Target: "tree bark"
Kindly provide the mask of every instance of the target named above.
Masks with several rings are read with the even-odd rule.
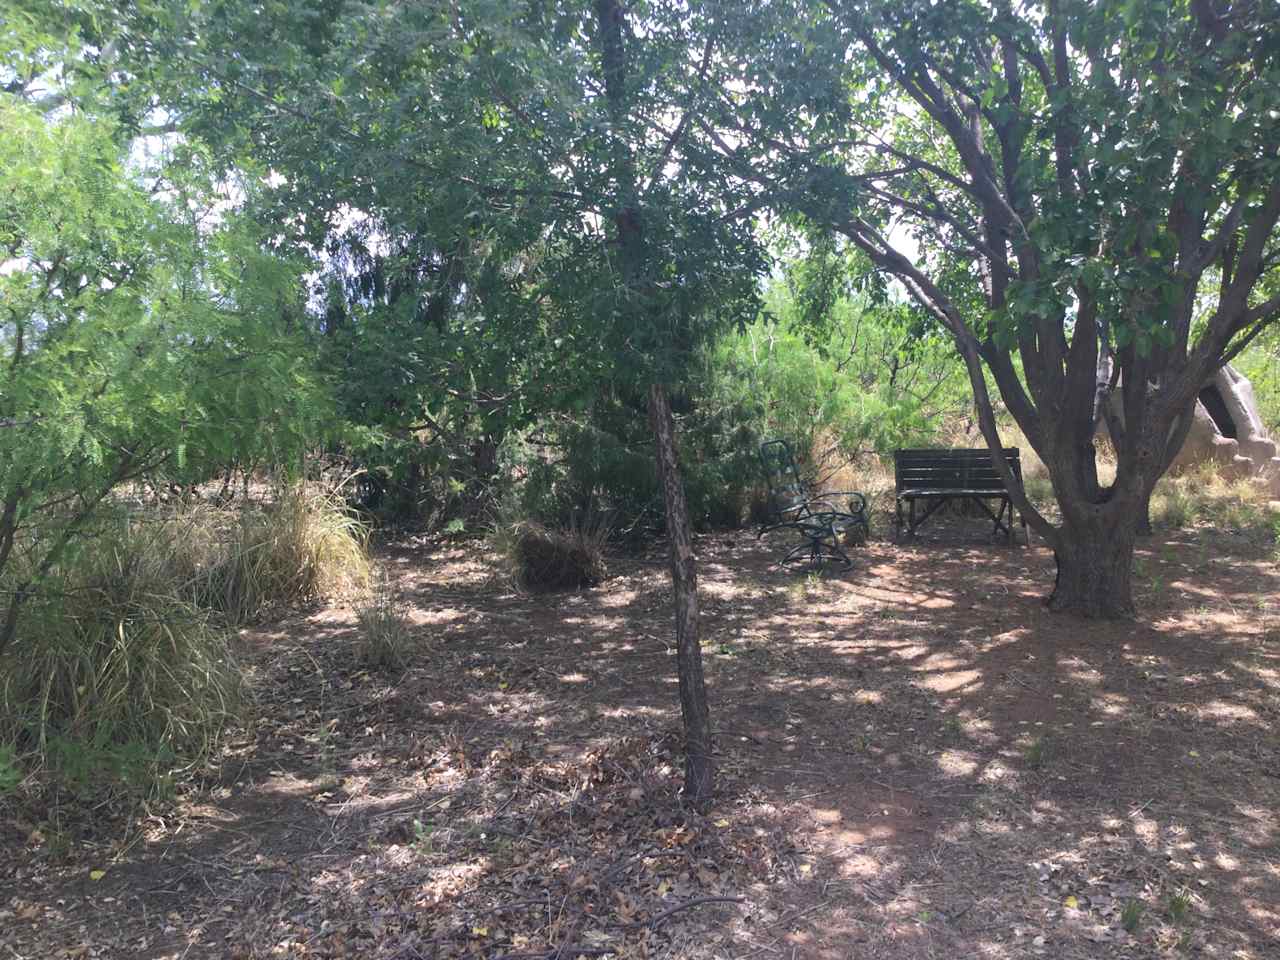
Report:
[[[685,798],[695,802],[706,801],[712,794],[714,777],[709,716],[700,649],[696,569],[684,490],[676,456],[674,421],[666,392],[660,384],[652,384],[648,394],[649,415],[655,439],[657,468],[664,499],[666,526],[670,547],[670,564],[675,610],[678,678],[685,737]]]
[[[1138,503],[1128,510],[1089,510],[1092,516],[1084,520],[1065,517],[1054,553],[1058,569],[1054,589],[1047,602],[1050,609],[1077,614],[1089,618],[1128,618],[1134,615],[1131,577],[1132,559],[1139,521]]]

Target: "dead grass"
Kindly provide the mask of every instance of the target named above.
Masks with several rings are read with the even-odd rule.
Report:
[[[195,595],[200,603],[223,612],[235,622],[247,622],[270,610],[331,597],[356,596],[369,585],[370,568],[367,550],[367,530],[336,494],[300,483],[283,491],[275,501],[239,512],[237,522],[228,529],[216,519],[195,524],[180,516],[176,521],[187,528],[220,531],[201,534],[202,548],[191,563]],[[196,508],[196,517],[207,516],[208,508]]]
[[[1263,537],[1274,536],[1274,526],[1280,519],[1280,512],[1272,504],[1265,486],[1249,478],[1230,480],[1222,477],[1210,463],[1176,475],[1162,478],[1153,494],[1151,502],[1151,518],[1154,525],[1170,529],[1179,529],[1204,523],[1222,529],[1255,533]]]
[[[611,531],[606,518],[596,515],[575,515],[563,527],[553,527],[528,519],[498,519],[491,528],[489,542],[504,562],[510,581],[522,590],[537,591],[571,590],[599,585],[608,576],[605,554]]]
[[[229,633],[219,618],[184,597],[185,545],[165,523],[146,523],[122,517],[111,519],[69,559],[24,608],[17,639],[0,660],[0,744],[8,745],[28,776],[51,774],[54,780],[105,794],[121,784],[144,793],[163,784],[165,773],[173,766],[198,762],[210,754],[223,730],[238,718],[244,687]]]
[[[380,568],[374,577],[369,594],[356,605],[355,612],[360,635],[357,647],[360,662],[368,668],[383,670],[401,670],[407,666],[413,653],[414,639],[408,608],[400,594],[398,584],[385,568]]]

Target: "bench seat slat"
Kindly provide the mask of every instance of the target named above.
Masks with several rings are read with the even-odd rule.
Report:
[[[986,487],[968,488],[949,487],[945,488],[911,488],[903,490],[901,494],[901,498],[950,496],[959,497],[968,496],[1007,497],[1008,493],[1003,487],[997,488]]]

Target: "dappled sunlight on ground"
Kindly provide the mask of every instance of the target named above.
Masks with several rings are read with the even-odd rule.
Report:
[[[86,886],[82,861],[60,864],[33,843],[0,880],[0,918],[31,957],[97,943],[102,956],[550,957],[577,947],[593,956],[701,958],[1159,957],[1189,953],[1226,960],[1263,960],[1280,940],[1280,751],[1280,606],[1277,568],[1242,541],[1198,531],[1143,544],[1136,583],[1142,614],[1138,623],[1093,624],[1048,613],[1039,600],[1054,576],[1048,551],[982,543],[942,521],[932,542],[866,545],[850,573],[800,578],[773,565],[780,544],[721,535],[699,539],[704,658],[717,746],[719,793],[707,811],[683,809],[675,798],[681,771],[670,600],[662,553],[610,560],[614,577],[599,590],[539,597],[515,592],[468,548],[400,544],[385,551],[421,643],[403,675],[370,674],[356,663],[351,610],[315,611],[245,633],[260,718],[230,743],[223,761],[127,846],[90,848],[107,876]]]

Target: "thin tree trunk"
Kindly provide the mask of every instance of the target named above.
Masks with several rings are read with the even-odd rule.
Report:
[[[655,439],[657,467],[664,499],[667,532],[670,544],[670,565],[674,596],[679,690],[685,736],[685,771],[684,794],[691,801],[700,802],[711,798],[714,780],[709,715],[700,649],[696,571],[685,495],[676,456],[674,421],[668,399],[662,385],[650,385],[648,396],[649,415]]]

